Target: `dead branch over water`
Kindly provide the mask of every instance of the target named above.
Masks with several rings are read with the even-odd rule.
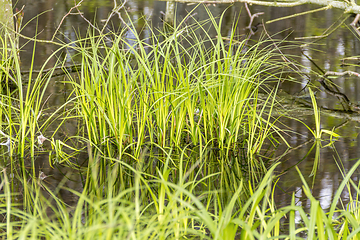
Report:
[[[293,95],[288,94],[284,92],[281,92],[278,97],[278,101],[281,105],[283,109],[287,109],[287,114],[292,115],[300,115],[298,114],[307,115],[313,115],[314,111],[313,108],[312,103],[300,97],[297,97]],[[346,120],[355,121],[360,121],[360,112],[354,111],[349,111],[319,107],[321,109],[321,113],[330,116]],[[284,113],[280,111],[275,111],[272,115],[274,116],[279,115],[283,115]],[[288,109],[292,109],[289,113]]]
[[[292,7],[307,4],[313,4],[317,5],[322,6],[321,10],[325,10],[333,8],[341,9],[346,13],[351,13],[360,14],[360,6],[353,1],[344,1],[322,0],[310,0],[288,1],[284,2],[280,1],[268,1],[246,0],[226,0],[216,1],[218,0],[211,1],[205,0],[207,1],[191,0],[165,0],[168,1],[178,2],[185,3],[194,3],[213,4],[232,3],[239,2],[246,3],[252,5],[252,4],[265,6],[282,7]],[[302,12],[298,14],[303,14]],[[297,16],[296,14],[292,16]],[[160,1],[166,1],[162,0]]]

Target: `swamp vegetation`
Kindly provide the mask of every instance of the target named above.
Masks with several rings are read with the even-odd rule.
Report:
[[[146,39],[141,38],[131,22],[118,32],[103,33],[91,27],[86,36],[63,44],[50,55],[39,71],[33,69],[37,42],[36,38],[30,40],[35,42],[30,70],[26,75],[22,70],[16,43],[5,37],[3,46],[12,46],[2,50],[1,72],[2,90],[0,97],[1,154],[0,235],[3,239],[282,239],[360,239],[359,230],[358,185],[350,178],[360,164],[358,160],[349,171],[345,172],[328,211],[323,210],[301,172],[296,170],[303,183],[303,190],[311,204],[310,213],[295,203],[295,192],[289,205],[279,207],[273,198],[279,175],[276,169],[282,158],[272,158],[273,149],[280,145],[289,146],[285,136],[293,131],[281,122],[285,118],[293,118],[283,106],[278,94],[280,82],[293,81],[295,75],[300,75],[296,61],[282,52],[286,46],[264,34],[258,42],[236,35],[236,20],[229,35],[222,35],[222,16],[218,18],[211,17],[205,22],[188,23],[184,20],[176,24],[152,31]],[[308,85],[316,129],[309,128],[317,154],[322,147],[330,147],[339,137],[335,129],[321,129],[321,115],[313,91],[317,86]],[[58,69],[66,75],[62,83],[70,89],[65,102],[55,109],[45,107],[50,96],[46,91]],[[39,157],[46,157],[53,168],[62,168],[64,178],[54,186],[47,183],[48,176],[35,163]],[[66,184],[75,172],[81,184],[80,190],[70,187]],[[70,50],[73,67],[67,67],[61,54]],[[70,135],[66,125],[68,121],[76,122],[76,134]],[[342,204],[341,193],[349,191],[350,204]],[[74,196],[74,201],[70,202],[60,196],[64,190]],[[208,32],[209,28],[215,29],[216,35],[199,35],[197,31]],[[319,161],[314,161],[312,175],[316,175]],[[56,64],[51,69],[46,68],[47,63],[55,60]],[[126,37],[129,30],[134,37],[130,39]]]

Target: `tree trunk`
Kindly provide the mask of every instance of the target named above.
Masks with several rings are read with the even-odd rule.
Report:
[[[172,26],[174,26],[175,10],[175,2],[171,2],[169,0],[166,4],[165,21],[167,23]]]
[[[10,0],[0,0],[0,36],[2,41],[1,41],[0,45],[2,49],[8,48],[9,50],[11,47],[11,41],[15,44],[15,39],[14,24],[12,6],[12,1]],[[6,43],[6,46],[2,45]]]

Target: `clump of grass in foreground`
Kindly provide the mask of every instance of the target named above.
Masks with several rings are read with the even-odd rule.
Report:
[[[210,21],[217,32],[217,37],[202,39],[192,30],[203,26],[199,23],[188,27],[182,22],[170,32],[164,33],[162,39],[150,31],[149,39],[141,39],[133,26],[129,25],[122,34],[118,33],[110,47],[103,36],[89,37],[80,44],[82,60],[82,66],[78,81],[74,79],[70,81],[74,86],[77,98],[77,108],[85,126],[85,137],[108,156],[122,156],[130,148],[136,160],[140,155],[141,150],[145,144],[155,144],[161,147],[182,146],[188,144],[204,146],[210,143],[221,149],[234,149],[242,146],[247,149],[248,156],[252,156],[260,151],[265,140],[279,134],[279,130],[274,125],[275,121],[270,118],[276,90],[270,91],[266,100],[258,99],[258,91],[266,91],[261,87],[269,80],[275,81],[287,65],[273,59],[275,54],[271,47],[263,47],[263,41],[249,47],[245,46],[245,41],[237,42],[233,30],[229,40],[224,40],[221,35],[221,19],[218,24],[212,17]],[[133,35],[136,39],[126,40],[123,35]],[[264,114],[265,108],[270,109],[270,113]]]
[[[11,42],[8,49],[1,49],[0,56],[1,56],[0,63],[0,80],[2,89],[0,91],[0,123],[3,127],[1,137],[7,137],[12,144],[9,144],[9,156],[15,155],[21,158],[25,158],[25,155],[29,155],[33,158],[37,149],[38,138],[44,134],[52,121],[57,117],[59,113],[68,102],[64,103],[62,106],[58,106],[56,110],[51,109],[53,112],[47,114],[46,119],[43,115],[45,110],[44,107],[47,99],[44,99],[47,93],[47,88],[52,78],[59,61],[56,62],[54,67],[46,70],[45,67],[55,56],[65,48],[69,47],[69,44],[65,44],[48,57],[41,68],[35,74],[34,67],[34,62],[36,46],[36,39],[34,39],[34,44],[32,57],[28,74],[24,74],[25,70],[21,68],[20,60],[18,54],[19,49],[17,49],[15,43]]]
[[[3,45],[9,47],[0,49],[0,125],[1,161],[0,165],[5,168],[10,172],[14,180],[16,175],[19,175],[22,181],[26,182],[29,177],[36,178],[35,155],[42,150],[41,146],[44,140],[47,139],[52,141],[50,146],[58,153],[54,142],[61,143],[62,139],[54,140],[53,137],[66,119],[58,119],[61,117],[70,115],[64,108],[71,100],[56,108],[49,111],[45,106],[46,102],[47,88],[53,79],[53,74],[59,62],[55,61],[54,67],[47,70],[45,68],[54,57],[65,48],[73,46],[65,44],[53,52],[45,61],[43,65],[38,71],[34,71],[34,64],[36,45],[36,39],[34,39],[33,52],[30,64],[30,68],[27,74],[21,65],[18,53],[17,45],[10,39],[0,37],[0,41]],[[23,198],[25,207],[29,201],[27,183],[18,188],[24,188]],[[49,134],[48,127],[56,121],[56,128]],[[17,183],[11,182],[13,192]]]
[[[25,212],[13,205],[6,171],[2,172],[2,184],[3,192],[0,196],[1,200],[0,209],[3,219],[0,225],[1,235],[7,239],[225,239],[297,239],[305,235],[309,239],[356,239],[360,237],[358,233],[359,227],[357,210],[353,210],[354,203],[348,210],[335,210],[344,187],[350,187],[349,183],[360,193],[359,189],[352,182],[350,178],[359,165],[360,160],[350,169],[334,196],[330,210],[326,214],[321,208],[319,202],[312,195],[310,189],[299,171],[303,184],[304,192],[311,203],[310,213],[305,213],[302,207],[295,205],[294,194],[292,204],[276,210],[272,188],[274,165],[267,173],[256,189],[250,189],[251,194],[247,201],[242,202],[238,200],[244,195],[246,182],[240,181],[230,199],[224,205],[219,199],[219,192],[210,187],[207,192],[197,193],[196,188],[201,184],[214,181],[219,173],[215,173],[199,178],[188,178],[190,174],[198,175],[202,168],[200,163],[198,171],[193,168],[175,171],[170,168],[170,163],[175,160],[167,157],[164,167],[151,176],[143,171],[140,163],[135,168],[120,160],[112,159],[117,166],[121,166],[133,175],[131,186],[123,190],[114,188],[118,180],[118,173],[115,167],[107,173],[107,184],[98,189],[91,189],[87,183],[82,193],[67,189],[79,197],[75,206],[67,206],[50,191],[44,182],[38,179],[29,194],[32,198],[32,207]],[[47,191],[53,198],[47,199],[42,196],[41,191]],[[94,181],[90,167],[87,182]],[[97,156],[90,163],[97,163]],[[289,224],[283,226],[283,220]],[[178,175],[177,182],[173,179]]]

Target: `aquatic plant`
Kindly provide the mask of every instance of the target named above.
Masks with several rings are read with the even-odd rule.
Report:
[[[78,44],[82,58],[82,65],[78,80],[71,76],[69,81],[74,87],[76,95],[76,107],[85,127],[84,136],[108,156],[122,155],[131,149],[133,157],[138,158],[144,145],[153,144],[163,147],[191,145],[195,146],[211,144],[220,149],[235,149],[239,147],[246,147],[248,156],[252,156],[260,151],[265,140],[276,135],[282,138],[280,131],[275,125],[276,120],[272,120],[271,115],[275,100],[276,88],[269,92],[262,86],[268,81],[279,81],[278,71],[284,71],[286,64],[274,59],[275,54],[271,46],[264,46],[265,39],[249,47],[245,46],[245,41],[236,41],[234,30],[229,40],[224,40],[221,36],[221,19],[219,23],[212,22],[218,34],[215,38],[208,36],[201,40],[194,29],[203,27],[199,22],[190,27],[181,23],[169,32],[163,32],[163,40],[149,29],[151,37],[142,40],[131,24],[124,31],[116,36],[113,43],[109,45],[103,36],[90,37]],[[258,97],[258,91],[267,91],[268,98],[263,100]],[[135,39],[125,39],[126,31],[131,32]]]
[[[321,128],[320,114],[320,110],[317,105],[316,99],[312,90],[310,89],[312,88],[308,88],[311,99],[312,104],[313,106],[315,122],[315,130],[310,129],[306,124],[304,124],[309,130],[312,133],[316,140],[321,140],[323,132],[324,133],[330,135],[331,139],[340,137],[338,134],[333,131],[328,130],[324,129]]]

